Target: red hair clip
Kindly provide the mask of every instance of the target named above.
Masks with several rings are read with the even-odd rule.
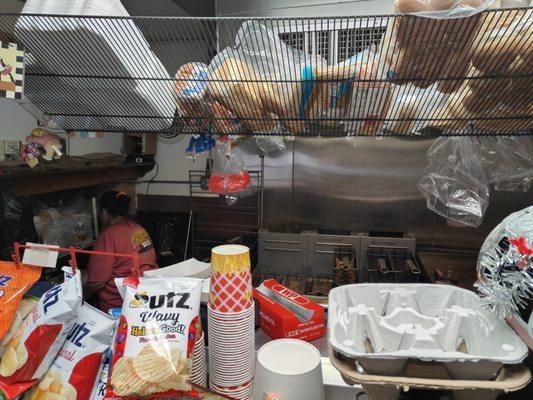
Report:
[[[116,196],[118,198],[122,196],[126,196],[126,193],[122,191],[120,192],[118,192]]]

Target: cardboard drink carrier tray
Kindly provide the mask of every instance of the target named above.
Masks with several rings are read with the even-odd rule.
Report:
[[[439,390],[452,390],[456,400],[493,400],[503,391],[516,391],[526,386],[531,379],[531,372],[522,362],[528,353],[527,347],[507,324],[482,308],[476,294],[467,290],[448,286],[421,284],[361,284],[340,286],[330,291],[328,319],[328,345],[331,362],[340,372],[346,382],[362,384],[370,399],[377,400],[397,399],[401,389],[417,388]]]
[[[356,370],[354,361],[334,351],[330,344],[328,344],[328,352],[331,363],[340,373],[346,383],[350,385],[361,384],[369,400],[397,400],[400,396],[400,392],[412,389],[441,390],[451,390],[455,400],[495,400],[501,393],[520,390],[527,386],[531,380],[531,372],[523,363],[503,367],[496,379],[487,381],[481,380],[463,380],[451,379],[442,363],[435,362],[431,363],[425,362],[419,362],[412,360],[408,362],[402,376],[369,375]]]

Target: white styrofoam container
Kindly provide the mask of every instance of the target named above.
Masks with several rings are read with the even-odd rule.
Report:
[[[132,19],[110,19],[100,20],[80,18],[76,19],[58,16],[40,17],[21,15],[16,24],[15,33],[30,49],[35,63],[39,69],[60,74],[75,70],[77,75],[130,77],[135,79],[122,79],[119,86],[112,89],[114,96],[111,102],[117,108],[130,107],[130,115],[139,115],[138,108],[146,115],[162,117],[145,119],[136,123],[139,129],[158,131],[168,128],[172,122],[175,106],[172,95],[172,82],[168,73],[164,66],[151,50],[149,44]],[[104,16],[130,16],[119,0],[27,0],[21,14],[46,14]],[[64,84],[73,86],[79,98],[94,102],[95,113],[99,113],[98,106],[91,95],[96,91],[109,91],[110,79],[87,79],[58,77]],[[131,129],[131,122],[125,117],[110,119],[108,129],[121,127]],[[87,109],[91,110],[85,100],[78,100]],[[105,104],[111,104],[108,99]]]
[[[507,324],[480,307],[477,295],[470,291],[452,286],[427,284],[356,284],[337,287],[329,292],[328,339],[334,350],[347,357],[355,359],[365,372],[380,375],[400,375],[409,359],[443,362],[450,375],[456,379],[489,379],[495,376],[504,364],[514,364],[523,361],[528,352],[527,347]]]
[[[201,262],[193,258],[166,267],[153,270],[145,271],[143,276],[150,277],[193,277],[202,279],[202,292],[201,301],[203,304],[207,304],[209,297],[210,287],[211,265],[210,263]]]
[[[143,276],[152,277],[191,277],[203,279],[210,277],[211,273],[211,264],[199,261],[194,258],[193,258],[162,268],[146,271]]]

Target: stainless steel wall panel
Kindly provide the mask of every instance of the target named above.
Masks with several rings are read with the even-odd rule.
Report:
[[[308,139],[299,138],[293,141],[286,141],[288,151],[265,157],[264,226],[271,230],[292,232],[303,230],[331,229],[358,232],[368,232],[372,231],[408,233],[416,238],[417,244],[429,248],[455,248],[478,249],[488,233],[506,216],[533,203],[533,189],[526,193],[497,192],[491,191],[490,203],[483,225],[477,229],[460,226],[453,226],[444,219],[427,209],[424,198],[420,194],[416,186],[427,165],[426,153],[434,139],[401,138]],[[247,153],[245,160],[252,170],[259,166],[258,150],[256,144],[250,144],[243,150]]]

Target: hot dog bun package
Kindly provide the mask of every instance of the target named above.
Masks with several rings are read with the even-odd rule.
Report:
[[[388,77],[396,83],[404,84],[410,81],[419,88],[427,88],[441,78],[450,76],[461,77],[467,72],[473,42],[480,27],[482,19],[479,13],[492,4],[493,0],[395,0],[394,5],[395,12],[408,15],[399,16],[389,23],[381,44],[382,58],[386,60],[390,67]],[[438,89],[444,93],[451,93],[455,91],[461,86],[463,79],[459,78],[455,80],[439,81]]]
[[[184,64],[180,67],[175,76],[173,95],[176,106],[184,120],[185,125],[201,131],[209,126],[211,118],[209,108],[206,107],[204,97],[206,92],[207,78],[208,76],[207,65],[198,62]]]
[[[102,362],[111,344],[115,319],[111,316],[100,311],[85,303],[83,306],[75,324],[68,334],[65,342],[47,373],[40,381],[24,398],[31,400],[57,399],[62,400],[91,400],[93,389],[97,382]]]
[[[190,398],[196,398],[197,393],[190,383],[191,362],[192,352],[196,339],[195,325],[198,320],[201,296],[201,280],[192,278],[145,278],[129,277],[114,280],[123,298],[123,305],[116,332],[110,378],[106,398],[135,399],[140,397],[144,399],[160,398],[169,396]]]
[[[278,34],[258,21],[245,21],[236,35],[235,44],[241,59],[254,70],[261,80],[258,92],[263,109],[274,115],[283,129],[291,133],[299,133],[307,129],[309,120],[319,121],[323,125],[336,126],[347,111],[351,90],[351,82],[358,78],[358,64],[349,62],[344,62],[328,66],[327,61],[317,53],[313,54],[288,46],[280,39]]]
[[[17,316],[19,307],[24,294],[39,278],[41,274],[41,268],[22,264],[17,264],[13,262],[0,261],[0,344],[8,332],[14,320]]]
[[[65,282],[50,289],[43,295],[8,343],[0,364],[0,398],[14,399],[42,379],[49,369],[59,352],[76,321],[82,305],[82,292],[80,274],[76,272],[71,278],[65,277]]]

